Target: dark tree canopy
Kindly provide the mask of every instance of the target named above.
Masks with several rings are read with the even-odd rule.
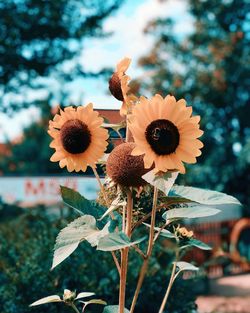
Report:
[[[250,126],[249,121],[250,103],[250,4],[248,0],[215,1],[188,0],[190,12],[194,18],[194,32],[184,39],[180,36],[173,35],[173,28],[174,22],[168,19],[152,21],[145,31],[155,36],[155,44],[149,54],[140,59],[140,63],[150,74],[142,85],[143,91],[159,92],[163,94],[171,93],[179,99],[184,97],[189,105],[193,105],[195,112],[202,116],[202,129],[206,131],[202,139],[205,144],[202,157],[198,158],[198,164],[189,168],[188,175],[183,176],[187,183],[224,191],[238,196],[241,201],[250,204],[247,196],[249,192],[250,178]]]
[[[83,45],[83,39],[90,37],[101,37],[105,35],[102,29],[102,22],[115,10],[119,7],[123,0],[52,0],[7,0],[5,1],[0,1],[0,91],[2,100],[0,106],[0,111],[10,110],[11,105],[8,101],[4,101],[3,96],[11,92],[18,93],[18,88],[29,85],[33,88],[40,87],[35,78],[48,76],[55,67],[67,60],[71,60],[80,52]],[[76,65],[75,74],[79,73],[84,74],[84,69]],[[16,105],[12,105],[13,109],[17,109]]]

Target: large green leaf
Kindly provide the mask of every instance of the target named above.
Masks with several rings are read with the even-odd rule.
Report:
[[[119,313],[119,306],[117,305],[112,305],[110,306],[106,306],[103,312],[104,313]],[[125,307],[124,312],[125,313],[129,313],[129,309],[128,311]]]
[[[195,202],[206,205],[213,206],[224,204],[228,204],[241,205],[239,201],[235,198],[229,195],[220,192],[193,187],[188,187],[184,186],[174,185],[171,190],[170,193],[171,196],[175,196],[177,195]]]
[[[62,198],[65,204],[66,204],[75,210],[80,214],[82,215],[86,214],[93,215],[96,219],[100,218],[105,211],[105,209],[100,206],[94,205],[94,202],[89,200],[84,197],[78,192],[74,190],[67,187],[61,186],[61,190]]]
[[[221,211],[220,210],[208,207],[202,207],[204,206],[197,207],[195,208],[191,206],[191,207],[178,208],[169,210],[167,211],[163,214],[163,218],[167,220],[174,220],[186,218],[194,218],[211,216],[219,213]]]
[[[75,251],[81,241],[86,240],[93,246],[97,245],[101,237],[102,237],[109,233],[108,229],[110,223],[107,223],[103,229],[99,230],[96,226],[96,221],[94,217],[90,215],[85,215],[78,218],[69,224],[63,229],[61,231],[57,237],[54,252],[52,268],[53,269]]]
[[[123,248],[132,246],[137,244],[141,242],[146,239],[146,236],[138,240],[134,241],[131,242],[129,238],[122,232],[117,232],[119,233],[110,233],[107,235],[102,237],[99,241],[97,248],[97,250],[108,251],[113,251],[118,250]]]

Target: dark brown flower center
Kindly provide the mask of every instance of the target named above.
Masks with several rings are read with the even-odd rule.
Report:
[[[60,131],[61,141],[64,149],[68,152],[72,154],[75,154],[82,153],[87,149],[91,142],[91,134],[87,125],[81,121],[77,119],[73,119],[66,122],[65,122]]]
[[[114,148],[110,154],[107,161],[106,167],[108,176],[116,183],[124,187],[135,187],[144,186],[147,182],[141,177],[151,169],[145,169],[144,167],[143,156],[132,156],[131,152],[135,147],[135,143],[130,142],[126,142],[119,145]]]
[[[167,155],[173,153],[176,149],[179,143],[179,139],[180,137],[179,132],[177,128],[171,121],[164,119],[159,119],[152,122],[152,123],[147,126],[145,133],[146,138],[152,149],[156,154],[161,155]]]
[[[121,101],[125,100],[124,99],[121,87],[121,82],[117,72],[115,72],[112,76],[109,81],[109,89],[111,93],[117,100]]]

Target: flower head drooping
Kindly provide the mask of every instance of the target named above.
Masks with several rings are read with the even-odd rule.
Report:
[[[111,152],[107,161],[107,165],[106,166],[108,175],[115,183],[120,185],[124,187],[139,187],[145,185],[146,181],[142,179],[142,176],[148,172],[148,170],[144,168],[143,156],[132,156],[131,152],[135,147],[135,143],[124,143],[119,145]]]
[[[130,80],[130,76],[126,75],[126,71],[131,63],[131,59],[126,57],[127,58],[122,59],[117,65],[116,70],[111,77],[109,81],[109,89],[112,95],[118,100],[123,102],[120,111],[121,116],[123,117],[127,115],[130,111],[130,107],[137,101],[137,99],[133,94],[129,94],[130,89],[128,84]]]
[[[116,99],[120,101],[124,101],[124,95],[126,95],[129,89],[128,84],[128,82],[130,78],[125,73],[129,66],[131,61],[131,59],[127,58],[123,58],[117,65],[116,70],[111,77],[109,81],[109,88],[111,93]]]
[[[136,146],[132,153],[133,156],[144,155],[145,168],[150,168],[154,162],[156,172],[160,171],[165,172],[169,170],[177,170],[185,174],[185,168],[182,162],[191,163],[196,163],[196,157],[202,154],[200,150],[203,146],[202,142],[198,138],[204,133],[199,127],[200,116],[195,116],[191,117],[192,111],[192,107],[187,107],[184,99],[177,101],[174,97],[169,95],[163,99],[160,95],[157,94],[149,100],[144,97],[140,97],[140,103],[135,106],[132,114],[129,120],[129,127],[132,133]]]
[[[86,106],[80,106],[76,108],[68,107],[60,111],[60,114],[56,114],[52,122],[50,121],[48,133],[54,139],[49,146],[56,150],[50,160],[53,162],[59,162],[60,167],[62,168],[66,166],[69,172],[76,171],[86,171],[88,165],[95,168],[95,163],[101,158],[108,144],[106,140],[108,139],[108,131],[100,126],[103,122],[103,118],[99,117],[99,114],[93,110],[93,104],[89,104]]]

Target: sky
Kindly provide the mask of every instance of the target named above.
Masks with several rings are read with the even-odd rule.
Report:
[[[86,71],[97,71],[105,67],[115,68],[117,62],[126,56],[131,58],[132,62],[127,72],[130,77],[137,78],[144,74],[136,65],[139,58],[149,52],[154,42],[154,38],[148,34],[146,37],[143,31],[148,22],[157,17],[170,17],[174,19],[176,23],[174,30],[177,36],[184,36],[192,32],[193,26],[193,22],[192,18],[188,12],[187,0],[126,0],[115,14],[107,19],[104,23],[104,30],[108,32],[113,32],[111,36],[105,39],[88,39],[84,44],[84,48],[81,54],[80,61]],[[79,79],[66,85],[65,88],[71,92],[71,101],[79,103],[79,99],[83,99],[83,105],[92,102],[95,108],[118,109],[121,103],[108,94],[108,83],[100,79]],[[12,118],[0,113],[0,143],[7,138],[14,138],[21,135],[23,127],[27,126],[32,121],[39,118],[39,112],[37,108],[31,107],[30,109],[21,111]],[[54,88],[57,88],[55,84]]]

